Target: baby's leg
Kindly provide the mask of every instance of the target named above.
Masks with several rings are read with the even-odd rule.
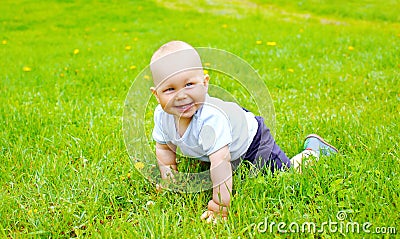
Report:
[[[305,149],[300,153],[294,156],[294,157],[290,159],[291,165],[294,168],[300,172],[302,171],[301,168],[302,166],[307,164],[308,161],[307,161],[303,163],[304,159],[309,158],[307,157],[314,156],[318,161],[319,156],[316,152],[310,149]]]
[[[274,138],[271,133],[269,128],[264,124],[264,119],[259,116],[255,116],[258,123],[258,129],[248,150],[244,156],[243,159],[248,161],[258,169],[263,170],[266,168],[270,169],[273,174],[277,170],[284,170],[290,167],[290,159],[286,155],[280,148],[276,143]]]
[[[290,161],[291,161],[291,165],[300,172],[301,172],[301,166],[307,164],[307,162],[303,162],[303,160],[311,156],[311,155],[315,157],[317,161],[319,158],[320,154],[327,156],[333,155],[337,153],[338,151],[335,147],[326,142],[323,138],[318,135],[314,134],[311,134],[306,137],[304,144],[304,150],[300,153],[293,157]]]

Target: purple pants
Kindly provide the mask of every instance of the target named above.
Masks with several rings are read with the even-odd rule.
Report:
[[[259,169],[268,168],[272,171],[272,173],[276,170],[282,170],[285,168],[289,168],[291,164],[289,159],[276,143],[273,137],[270,132],[270,129],[266,126],[262,117],[256,115],[256,119],[258,123],[258,129],[249,148],[242,159],[248,161]]]

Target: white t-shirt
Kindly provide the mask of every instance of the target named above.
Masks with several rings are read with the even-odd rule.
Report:
[[[256,133],[258,128],[258,124],[253,113],[244,111],[240,106],[232,102],[226,102],[219,99],[207,95],[205,102],[202,107],[197,110],[183,136],[181,138],[177,131],[174,116],[167,113],[158,105],[155,110],[154,115],[154,127],[152,135],[155,141],[161,144],[171,143],[179,147],[183,155],[208,162],[210,161],[208,156],[228,144],[232,162],[244,155],[252,142],[252,140]]]

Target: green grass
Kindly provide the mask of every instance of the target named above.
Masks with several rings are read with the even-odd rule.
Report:
[[[0,121],[0,237],[23,238],[62,238],[79,237],[110,238],[176,238],[253,238],[277,237],[340,238],[342,233],[298,233],[258,232],[254,226],[265,221],[292,223],[337,221],[336,212],[347,211],[346,222],[372,222],[371,230],[377,227],[395,227],[400,230],[399,185],[400,42],[399,1],[341,1],[334,4],[324,1],[264,1],[258,4],[250,1],[201,1],[198,6],[193,2],[181,3],[172,0],[167,4],[162,1],[8,1],[0,5]],[[227,223],[209,225],[198,220],[210,198],[210,192],[183,194],[168,192],[157,193],[154,186],[136,170],[126,151],[122,130],[124,100],[134,79],[148,63],[153,51],[162,44],[173,39],[184,40],[195,46],[209,46],[229,51],[245,59],[257,70],[267,85],[273,99],[276,115],[276,140],[290,157],[300,151],[303,138],[309,133],[318,133],[340,149],[341,154],[333,158],[324,158],[301,174],[290,172],[273,176],[268,174],[250,178],[241,170],[234,177],[234,198]],[[383,235],[347,233],[351,237],[380,237]],[[268,46],[266,42],[276,42],[276,46]],[[146,205],[151,200],[155,205]]]

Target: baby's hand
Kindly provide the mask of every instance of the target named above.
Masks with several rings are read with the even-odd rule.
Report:
[[[210,200],[208,204],[208,210],[204,212],[201,216],[201,220],[206,220],[207,223],[211,223],[212,221],[215,225],[218,221],[218,219],[227,220],[228,212],[227,207],[221,206],[216,203],[212,200]]]
[[[200,218],[202,219],[200,220],[205,220],[206,223],[210,223],[213,222],[211,223],[216,224],[218,223],[218,219],[219,219],[215,214],[213,211],[208,210],[206,211],[202,214]],[[225,221],[227,220],[227,217],[226,216],[222,216],[219,218]]]

